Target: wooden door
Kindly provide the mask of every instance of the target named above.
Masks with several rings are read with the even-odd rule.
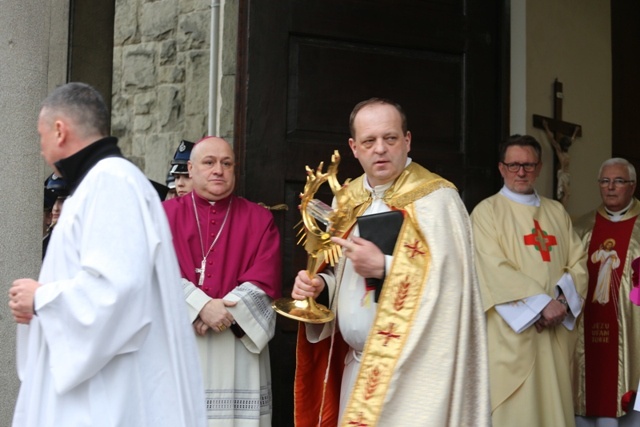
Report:
[[[235,146],[240,163],[238,192],[249,199],[271,205],[286,203],[288,211],[274,211],[283,239],[283,293],[289,296],[293,279],[298,270],[305,268],[306,254],[296,243],[294,225],[301,219],[296,207],[306,178],[305,165],[315,168],[321,160],[327,162],[335,149],[341,152],[340,180],[360,175],[362,170],[348,148],[348,117],[355,103],[371,97],[389,97],[404,106],[413,138],[410,155],[415,161],[455,183],[469,209],[499,188],[497,145],[504,133],[505,111],[504,73],[503,4],[497,0],[246,0],[240,6],[239,62]],[[292,392],[296,323],[280,316],[271,349],[274,402],[273,426],[292,425]]]
[[[640,29],[637,24],[640,14],[640,2],[611,2],[612,40],[612,157],[623,157],[633,164],[638,174],[640,170],[640,152],[638,148],[636,123],[637,119],[637,100],[640,95],[640,82],[637,78],[637,58],[640,53]],[[636,186],[635,196],[640,198],[640,186]]]

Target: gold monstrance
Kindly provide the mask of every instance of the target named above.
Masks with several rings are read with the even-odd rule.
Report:
[[[307,269],[308,276],[313,278],[324,263],[334,266],[342,254],[341,247],[330,241],[331,236],[342,236],[346,233],[346,229],[352,222],[353,209],[348,208],[348,198],[345,193],[349,180],[345,181],[344,185],[340,184],[337,178],[338,165],[340,161],[339,151],[335,150],[331,158],[331,163],[326,173],[322,172],[324,162],[320,163],[316,171],[306,166],[307,180],[301,198],[300,211],[302,216],[301,227],[298,233],[301,237],[298,242],[303,244],[308,254]],[[319,324],[328,322],[334,319],[334,313],[322,305],[316,303],[314,299],[297,300],[290,298],[281,298],[273,302],[272,306],[276,312],[282,315],[302,322]],[[321,185],[327,181],[334,195],[334,208],[313,197]],[[324,224],[324,230],[319,226],[317,220]]]

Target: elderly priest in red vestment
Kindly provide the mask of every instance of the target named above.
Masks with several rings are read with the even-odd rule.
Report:
[[[640,265],[640,203],[633,197],[636,187],[636,172],[634,166],[623,158],[612,158],[602,164],[598,179],[602,201],[599,207],[576,222],[575,229],[581,237],[588,254],[589,286],[575,359],[574,397],[576,409],[576,423],[578,427],[623,427],[640,425],[640,413],[632,409],[632,397],[637,388],[640,377],[640,336],[636,328],[640,323],[640,293],[638,272]]]

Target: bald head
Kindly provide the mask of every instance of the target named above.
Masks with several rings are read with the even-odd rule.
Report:
[[[195,144],[192,150],[188,166],[189,174],[192,178],[193,182],[193,190],[200,196],[208,200],[213,201],[221,200],[231,195],[235,187],[235,172],[234,170],[235,158],[233,150],[229,143],[223,139],[218,137],[206,137]]]

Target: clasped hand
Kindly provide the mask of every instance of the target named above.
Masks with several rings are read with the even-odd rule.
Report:
[[[535,325],[537,332],[542,332],[545,328],[557,326],[563,322],[567,315],[567,311],[565,305],[554,299],[552,299],[542,311],[540,319],[535,323]]]
[[[229,301],[222,299],[213,299],[207,302],[200,312],[198,317],[192,324],[197,335],[204,336],[209,329],[218,333],[222,332],[228,328],[235,321],[233,316],[226,308],[236,306],[236,302]]]

